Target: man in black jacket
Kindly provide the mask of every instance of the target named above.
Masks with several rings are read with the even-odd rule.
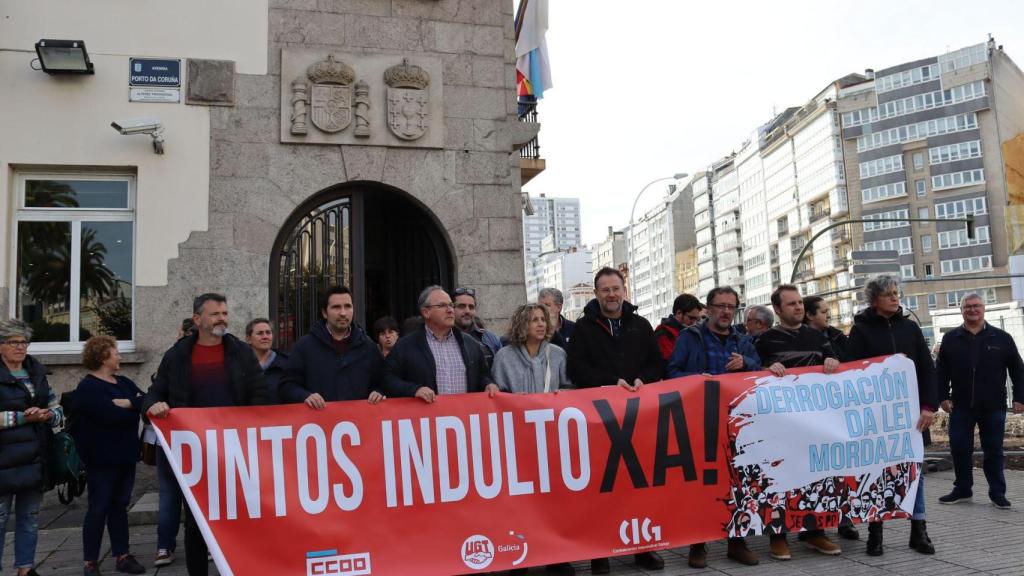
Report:
[[[989,487],[989,498],[998,509],[1009,509],[1011,505],[1005,494],[1003,443],[1005,431],[1007,393],[1006,380],[1008,373],[1013,384],[1013,413],[1024,413],[1024,365],[1014,340],[1008,333],[988,324],[985,320],[985,301],[975,292],[964,296],[961,302],[963,325],[944,335],[939,351],[937,365],[938,394],[942,409],[950,413],[949,436],[955,474],[953,491],[938,500],[949,505],[972,498],[973,478],[974,427],[978,427],[984,457],[983,468]]]
[[[172,409],[183,407],[193,408],[260,405],[269,403],[264,377],[252,349],[242,341],[227,333],[228,321],[227,299],[221,294],[206,293],[197,297],[193,304],[194,333],[180,340],[165,353],[152,384],[142,405],[150,418],[165,417]],[[185,540],[187,569],[190,576],[206,576],[208,572],[208,552],[206,544],[190,509],[186,505]]]
[[[878,356],[903,353],[915,364],[919,396],[920,412],[917,429],[922,432],[930,427],[938,404],[934,363],[920,327],[904,315],[900,303],[900,288],[897,279],[887,275],[881,275],[871,280],[865,287],[865,294],[871,306],[856,315],[848,340],[848,360],[859,360]],[[918,483],[918,490],[912,516],[910,547],[923,554],[934,554],[934,547],[927,532],[925,518],[924,477],[920,476]],[[882,521],[869,523],[869,536],[866,548],[867,555],[878,556],[884,554]]]
[[[538,294],[538,303],[545,305],[555,321],[556,328],[554,333],[551,338],[550,342],[566,350],[570,341],[575,327],[575,322],[566,318],[561,314],[564,303],[564,298],[563,293],[558,288],[548,287],[540,290]]]
[[[636,307],[624,300],[624,276],[617,270],[605,266],[595,276],[595,299],[586,305],[583,318],[577,321],[569,347],[567,360],[570,379],[578,387],[619,386],[635,392],[643,384],[659,381],[663,377],[664,364],[650,323],[644,318],[635,314]],[[654,552],[635,554],[635,561],[642,568],[649,570],[661,570],[665,566],[662,557]],[[607,558],[591,560],[593,574],[607,574],[611,569]]]
[[[782,284],[772,293],[771,300],[778,323],[760,335],[755,345],[763,365],[776,376],[783,377],[787,368],[811,366],[822,366],[824,374],[833,374],[839,365],[836,353],[823,333],[803,323],[805,315],[804,302],[797,287],[790,284]],[[830,540],[822,529],[810,527],[799,534],[798,538],[808,547],[826,555],[837,555],[841,553],[841,547]],[[785,534],[772,534],[770,547],[772,558],[788,561],[791,557],[786,541]],[[840,525],[840,533],[847,532],[847,538],[857,539],[856,530],[851,525]]]
[[[335,286],[328,290],[321,302],[321,311],[324,321],[314,325],[311,330],[296,343],[286,364],[281,381],[280,394],[283,401],[291,403],[303,402],[312,409],[324,409],[326,401],[367,400],[373,405],[384,399],[380,386],[383,367],[383,358],[379,350],[360,327],[354,323],[354,305],[351,291],[345,286]]]
[[[421,292],[418,303],[425,327],[400,338],[385,361],[383,384],[385,394],[395,397],[416,397],[430,404],[439,395],[486,391],[491,397],[500,390],[493,381],[480,343],[460,330],[454,330],[454,307],[450,297],[441,286],[429,286]]]

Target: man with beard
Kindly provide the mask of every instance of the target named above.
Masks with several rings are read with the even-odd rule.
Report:
[[[810,366],[823,366],[823,373],[832,374],[840,364],[825,334],[803,323],[805,315],[804,302],[797,287],[790,284],[782,284],[772,293],[771,300],[778,323],[760,335],[755,345],[762,362],[776,376],[784,376],[787,368]],[[822,530],[813,526],[799,534],[799,539],[808,547],[826,555],[838,555],[843,550],[829,539]],[[771,536],[771,557],[780,560],[787,560],[791,558],[785,534]]]
[[[455,312],[455,325],[464,333],[470,336],[482,346],[486,361],[486,365],[489,369],[493,362],[493,357],[502,346],[501,339],[493,333],[484,329],[477,317],[477,304],[475,288],[458,288],[453,292]]]
[[[650,322],[635,313],[636,307],[624,300],[625,287],[622,272],[605,266],[595,276],[595,298],[586,305],[583,317],[577,321],[568,350],[568,371],[572,382],[578,387],[618,386],[636,392],[643,384],[659,381],[662,377],[664,365]],[[637,565],[646,570],[662,570],[665,562],[656,552],[644,552],[634,556]],[[607,557],[591,560],[592,574],[607,574],[611,570]]]
[[[228,309],[226,296],[208,292],[194,299],[193,316],[196,331],[181,339],[165,353],[152,384],[143,403],[143,408],[150,418],[165,417],[173,409],[181,407],[198,408],[261,405],[270,403],[262,370],[251,348],[239,339],[227,333],[228,323]],[[190,509],[186,505],[185,535],[186,563],[189,576],[206,576],[208,572],[208,549]]]
[[[739,294],[728,285],[709,290],[706,301],[708,313],[707,319],[687,328],[680,333],[667,368],[668,377],[673,378],[698,374],[710,376],[732,372],[756,371],[761,369],[761,362],[749,337],[739,333],[732,324],[739,305]],[[745,565],[757,565],[759,560],[756,554],[750,550],[743,537],[728,538],[727,557]],[[688,563],[692,568],[703,568],[707,566],[707,548],[705,543],[695,543],[689,548]]]
[[[384,399],[381,389],[383,358],[378,348],[354,321],[354,305],[351,290],[344,286],[335,286],[328,290],[321,302],[322,321],[315,324],[308,333],[297,342],[285,367],[280,393],[283,401],[293,403],[301,402],[316,410],[324,409],[326,402],[352,400],[367,400],[373,405]]]

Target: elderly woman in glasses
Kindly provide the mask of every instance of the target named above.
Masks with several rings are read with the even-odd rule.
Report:
[[[27,353],[32,331],[28,325],[19,319],[0,321],[0,567],[3,561],[4,538],[8,517],[15,511],[15,564],[18,576],[37,576],[34,566],[38,532],[38,515],[44,489],[47,439],[47,427],[61,426],[63,419],[63,413],[55,394],[49,387],[44,366]]]
[[[920,418],[917,425],[918,430],[923,431],[928,429],[932,422],[938,401],[935,367],[927,343],[919,326],[904,315],[900,302],[900,288],[897,279],[883,274],[871,280],[865,287],[865,294],[870,304],[868,308],[854,316],[854,325],[849,335],[847,353],[849,360],[858,360],[883,355],[902,353],[915,363],[920,405]],[[923,554],[934,554],[935,550],[926,530],[923,476],[919,476],[918,487],[913,513],[909,546]],[[866,549],[868,555],[879,556],[884,553],[882,539],[882,521],[869,523],[869,537]]]

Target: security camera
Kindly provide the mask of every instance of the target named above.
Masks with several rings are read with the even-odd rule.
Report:
[[[137,118],[111,122],[111,126],[121,134],[126,135],[148,134],[152,136],[154,151],[157,154],[163,154],[163,132],[164,128],[158,118]]]

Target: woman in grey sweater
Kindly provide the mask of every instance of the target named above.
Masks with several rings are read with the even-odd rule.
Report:
[[[566,354],[563,349],[549,342],[554,330],[554,324],[547,308],[540,303],[522,305],[514,312],[510,321],[507,337],[509,344],[498,351],[494,358],[492,372],[495,381],[502,389],[517,393],[530,393],[551,392],[571,387],[566,371]]]

